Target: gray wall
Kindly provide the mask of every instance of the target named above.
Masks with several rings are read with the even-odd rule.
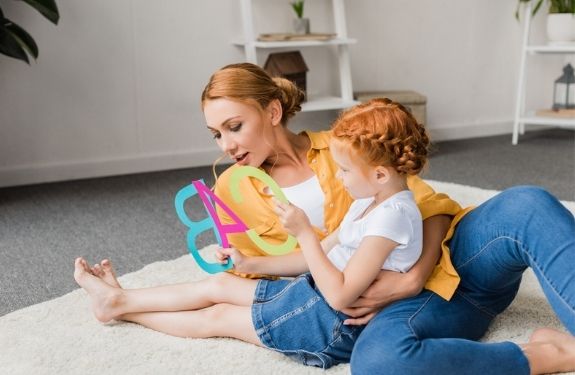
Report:
[[[243,33],[238,0],[191,1],[187,0],[154,1],[148,0],[58,0],[62,20],[56,28],[20,2],[3,2],[5,14],[24,26],[36,39],[40,48],[40,59],[31,66],[0,56],[0,186],[4,186],[211,164],[219,153],[204,125],[199,103],[201,91],[213,71],[226,64],[244,60],[243,51],[230,43]],[[348,34],[359,42],[350,48],[354,89],[414,89],[428,96],[428,126],[436,140],[511,132],[522,27],[513,17],[516,2],[496,0],[346,0]],[[335,52],[328,48],[302,50],[310,69],[307,82],[311,92],[338,91]],[[259,33],[288,31],[292,16],[288,0],[254,0],[256,29]],[[538,75],[530,81],[533,88],[528,102],[549,106],[552,82],[564,61],[556,57],[537,58],[532,66]],[[315,32],[333,32],[330,0],[308,0],[306,11]],[[335,112],[303,113],[293,125],[297,129],[306,128],[319,129],[327,127]],[[542,26],[543,17],[537,17],[536,25]]]

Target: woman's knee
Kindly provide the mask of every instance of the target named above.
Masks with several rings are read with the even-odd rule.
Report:
[[[543,188],[539,186],[529,185],[520,185],[518,186],[512,187],[502,191],[501,195],[512,200],[508,203],[514,203],[522,206],[526,203],[528,207],[533,204],[539,205],[554,204],[558,201],[553,195]]]
[[[518,210],[523,211],[537,211],[546,210],[560,204],[556,198],[542,187],[529,185],[522,185],[509,188],[504,190],[493,199],[499,206],[503,208],[502,213],[509,212],[513,212]]]
[[[536,226],[537,231],[549,231],[551,226],[557,230],[568,231],[565,233],[571,233],[575,227],[575,221],[574,217],[560,201],[553,195],[541,187],[535,186],[518,186],[502,191],[500,215],[504,215],[509,214],[518,220],[524,220],[526,225],[531,225]],[[519,225],[520,221],[515,222]]]
[[[417,350],[418,340],[415,339],[410,332],[403,329],[398,329],[401,324],[391,324],[386,327],[379,323],[377,328],[368,326],[362,333],[354,346],[350,362],[351,366],[351,370],[353,374],[385,374],[405,373],[405,364],[411,363],[413,359],[412,356]]]
[[[533,231],[548,230],[545,226],[556,225],[573,225],[573,217],[565,207],[559,202],[557,198],[541,187],[535,186],[525,185],[523,186],[516,186],[505,190],[478,207],[469,215],[467,222],[472,225],[471,230],[477,230],[476,225],[485,226],[500,227],[507,225],[513,228],[522,228],[529,232]]]

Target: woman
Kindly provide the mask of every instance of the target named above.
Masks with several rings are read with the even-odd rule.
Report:
[[[367,324],[353,351],[351,367],[354,373],[462,373],[540,373],[575,369],[575,339],[570,335],[550,330],[538,330],[528,343],[521,346],[512,343],[488,344],[471,341],[481,337],[496,314],[504,310],[516,293],[522,272],[528,265],[534,268],[553,307],[571,333],[575,333],[575,283],[568,284],[573,270],[564,270],[575,256],[575,225],[572,217],[555,198],[540,189],[527,187],[509,189],[474,210],[464,210],[446,195],[436,193],[417,176],[407,180],[423,218],[423,251],[420,260],[405,274],[381,271],[376,282],[344,313],[357,318],[348,320],[349,324]],[[269,243],[282,243],[286,235],[275,213],[267,187],[258,179],[244,178],[239,182],[243,203],[236,203],[228,188],[233,171],[240,165],[259,167],[273,177],[291,202],[305,210],[320,239],[336,229],[352,201],[335,176],[336,168],[328,150],[329,132],[295,134],[287,128],[287,121],[299,110],[303,94],[288,80],[270,77],[260,68],[249,63],[225,66],[212,76],[202,95],[202,107],[208,126],[220,148],[236,162],[217,179],[215,192],[248,226]],[[231,234],[228,239],[234,248],[223,250],[234,262],[234,272],[247,277],[262,275],[297,275],[306,271],[307,267],[300,251],[282,256],[267,256],[244,234]],[[185,324],[185,312],[131,313],[130,320],[159,330],[172,324]],[[91,270],[110,284],[116,283],[108,262]],[[222,222],[233,222],[224,212],[219,212]]]
[[[575,284],[569,281],[575,276],[569,265],[575,256],[575,223],[571,214],[549,193],[534,187],[518,187],[507,190],[475,209],[462,209],[445,195],[436,193],[416,176],[408,181],[424,220],[424,248],[421,260],[406,274],[381,272],[378,281],[345,313],[358,317],[349,324],[367,323],[381,307],[388,305],[368,324],[355,347],[351,365],[353,372],[358,374],[403,373],[538,373],[575,370],[575,339],[570,335],[547,329],[536,330],[528,343],[520,346],[512,343],[489,344],[476,342],[486,331],[493,318],[510,304],[518,289],[522,273],[528,266],[534,269],[554,309],[571,334],[575,333]],[[257,166],[270,174],[296,205],[306,208],[320,238],[335,229],[351,202],[334,176],[335,169],[327,148],[329,134],[306,132],[295,134],[287,129],[287,122],[300,108],[301,95],[293,85],[282,79],[272,79],[259,68],[248,63],[224,67],[212,76],[202,95],[202,106],[208,125],[221,149],[237,162],[217,180],[216,192],[240,217],[264,239],[272,243],[284,242],[285,235],[267,201],[265,186],[256,180],[243,180],[241,186],[244,203],[236,205],[227,189],[230,174],[240,165]],[[229,240],[238,251],[231,249],[227,252],[234,259],[235,271],[244,274],[296,275],[306,270],[301,255],[296,253],[281,257],[266,257],[244,234],[235,234]],[[305,194],[296,194],[305,185]]]

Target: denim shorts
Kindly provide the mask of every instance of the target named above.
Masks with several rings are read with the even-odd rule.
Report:
[[[364,326],[347,326],[342,323],[348,316],[331,308],[315,286],[313,279],[309,273],[290,280],[260,280],[257,285],[252,308],[252,320],[257,334],[261,342],[271,349],[282,353],[293,359],[306,365],[321,367],[325,369],[340,363],[349,363],[353,347]]]

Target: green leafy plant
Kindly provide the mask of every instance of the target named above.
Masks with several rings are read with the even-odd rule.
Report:
[[[549,4],[548,13],[568,13],[575,14],[575,0],[547,0]],[[531,1],[534,3],[532,10],[532,16],[536,15],[545,0],[518,0],[517,8],[515,13],[515,17],[519,20],[519,9],[522,3],[527,3]]]
[[[30,34],[20,26],[9,19],[5,17],[4,13],[0,4],[0,54],[24,61],[29,64],[29,55],[36,59],[38,58],[38,48],[36,42]],[[59,22],[59,12],[55,0],[21,0],[36,10],[43,16],[55,25]]]
[[[291,2],[291,5],[298,18],[302,18],[303,17],[304,7],[304,0],[298,0]]]

